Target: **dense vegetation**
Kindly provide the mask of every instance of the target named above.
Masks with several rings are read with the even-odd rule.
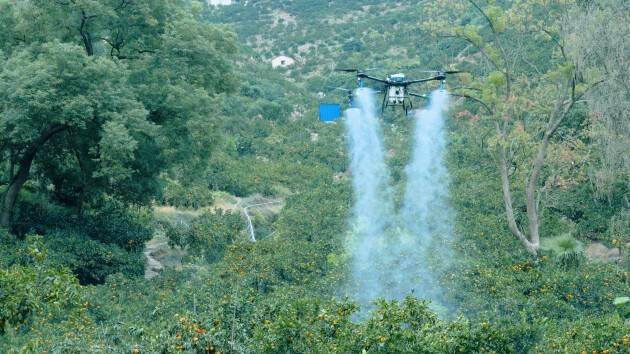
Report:
[[[628,25],[630,10],[624,0],[556,1],[363,1],[242,1],[221,8],[186,0],[131,1],[127,0],[0,0],[0,194],[3,200],[0,233],[0,352],[280,352],[406,352],[419,353],[490,352],[627,353],[630,349],[630,281],[628,250],[630,242],[630,117]],[[401,301],[378,301],[370,317],[357,322],[357,307],[340,291],[349,271],[343,240],[353,199],[342,124],[323,125],[316,120],[317,92],[326,91],[327,100],[344,100],[327,88],[352,81],[331,71],[336,66],[381,67],[380,73],[401,71],[418,76],[421,69],[456,68],[469,72],[449,82],[452,91],[470,99],[455,100],[450,112],[448,160],[455,235],[451,244],[455,261],[440,276],[448,308],[434,314],[431,305],[413,296]],[[388,159],[397,195],[402,193],[412,121],[387,111],[383,120]],[[158,235],[186,253],[181,265],[163,269],[158,276],[145,280],[145,243]],[[281,209],[252,215],[258,242],[251,242],[241,202],[250,198],[281,201]],[[270,59],[282,53],[299,59],[291,68],[270,70]],[[612,258],[586,251],[594,244],[604,248]],[[175,206],[183,211],[164,215],[162,206]],[[225,206],[228,197],[239,201]]]

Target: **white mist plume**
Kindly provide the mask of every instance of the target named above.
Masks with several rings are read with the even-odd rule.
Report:
[[[403,206],[401,213],[403,225],[414,241],[413,250],[420,260],[411,264],[403,263],[403,269],[408,269],[419,265],[420,269],[415,272],[422,282],[418,289],[423,297],[439,302],[441,293],[439,285],[434,277],[435,273],[434,267],[438,264],[445,265],[448,261],[450,256],[446,242],[450,240],[452,232],[451,221],[453,216],[447,200],[448,196],[449,176],[444,160],[446,147],[446,143],[444,114],[448,104],[449,94],[444,90],[437,90],[431,93],[428,107],[416,113],[416,125],[414,135],[414,143],[412,159],[406,168],[407,181]]]
[[[440,297],[439,287],[434,277],[433,262],[426,261],[432,256],[447,258],[448,254],[442,242],[451,236],[450,226],[451,214],[446,200],[448,192],[448,175],[443,159],[445,144],[443,113],[448,103],[448,94],[442,90],[432,93],[428,109],[417,112],[413,157],[406,169],[407,179],[404,203],[399,216],[394,211],[387,167],[385,163],[379,123],[375,113],[373,93],[368,89],[359,89],[356,93],[357,107],[346,110],[346,122],[350,152],[350,160],[355,196],[352,231],[348,238],[347,249],[352,259],[352,271],[349,287],[351,297],[361,305],[364,310],[370,308],[370,303],[380,297],[388,299],[401,299],[410,294],[439,303]]]
[[[374,265],[383,250],[384,235],[392,219],[392,212],[391,191],[388,184],[389,178],[385,162],[379,125],[375,112],[373,93],[368,89],[357,89],[356,94],[357,107],[346,110],[346,121],[350,151],[350,166],[353,177],[355,196],[353,231],[348,243],[348,249],[353,258],[352,263],[352,281],[356,299],[363,304],[368,304],[372,300],[380,296],[382,287],[380,269]]]

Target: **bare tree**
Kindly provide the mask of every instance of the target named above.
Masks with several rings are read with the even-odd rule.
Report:
[[[582,7],[576,6],[571,13],[570,30],[570,48],[577,60],[579,66],[604,77],[604,81],[587,95],[591,112],[591,125],[593,141],[592,147],[600,152],[601,160],[599,166],[593,172],[591,177],[594,181],[598,194],[611,200],[616,181],[625,181],[626,188],[630,188],[630,45],[630,2],[623,0],[601,0]]]

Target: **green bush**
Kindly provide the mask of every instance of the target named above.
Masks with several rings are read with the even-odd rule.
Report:
[[[51,252],[51,263],[63,265],[71,270],[78,278],[81,284],[102,284],[110,274],[122,273],[128,276],[143,276],[145,266],[145,258],[141,251],[129,251],[115,244],[106,244],[72,231],[60,230],[46,236],[46,244]]]
[[[357,308],[348,304],[333,302],[323,302],[311,299],[297,299],[279,304],[269,311],[271,316],[254,329],[257,343],[257,351],[268,353],[334,352],[349,353],[460,353],[488,352],[507,353],[515,352],[507,338],[500,333],[495,326],[485,322],[473,324],[461,319],[450,322],[442,322],[428,308],[427,303],[413,298],[408,298],[401,302],[378,301],[378,307],[370,318],[363,322],[355,323],[351,319]]]
[[[36,320],[45,321],[60,321],[75,314],[81,306],[81,293],[79,285],[74,275],[67,269],[58,265],[49,266],[47,260],[47,252],[41,240],[30,236],[26,242],[12,243],[3,238],[3,249],[10,246],[14,253],[14,259],[22,260],[22,262],[14,262],[9,266],[0,268],[0,336],[8,331],[13,332],[28,329]]]
[[[245,197],[257,193],[268,195],[273,194],[269,165],[261,162],[250,156],[246,156],[238,160],[226,155],[221,155],[216,157],[211,161],[207,179],[212,190],[226,192],[239,197]]]
[[[22,237],[29,233],[44,234],[52,229],[67,227],[78,223],[78,217],[73,214],[71,210],[51,203],[41,198],[36,198],[28,192],[22,192],[15,208],[14,219],[12,223],[12,232]]]
[[[114,244],[126,250],[136,252],[142,250],[146,241],[151,239],[154,231],[153,214],[147,209],[130,207],[119,201],[108,197],[103,197],[93,204],[90,207],[81,218],[77,224],[78,228],[91,238],[106,244]]]
[[[171,226],[167,226],[166,233],[169,240],[172,244],[185,248],[193,255],[202,256],[206,261],[213,262],[222,258],[228,246],[239,239],[246,227],[243,219],[239,214],[218,210],[213,212],[207,212],[194,219],[189,227],[180,225]]]
[[[82,215],[77,215],[74,210],[66,208],[41,200],[35,200],[29,197],[22,199],[18,205],[13,230],[17,235],[23,236],[28,233],[47,234],[55,230],[73,230],[86,235],[95,240],[108,244],[114,244],[129,251],[139,251],[144,247],[144,243],[152,238],[154,232],[152,214],[148,209],[129,207],[122,202],[107,196],[103,196],[87,207]]]
[[[593,316],[584,316],[578,321],[562,321],[553,325],[547,324],[545,328],[544,338],[540,341],[531,352],[544,353],[627,353],[630,349],[630,338],[628,330],[628,324],[619,316],[615,314],[600,314]]]
[[[0,334],[4,334],[9,328],[11,331],[28,328],[36,318],[44,318],[50,322],[71,316],[73,312],[80,308],[81,299],[79,286],[74,275],[64,268],[48,268],[36,266],[13,266],[6,269],[0,269]]]
[[[584,250],[582,243],[574,238],[569,234],[565,234],[559,236],[541,239],[541,250],[549,252],[553,255],[562,266],[567,267],[577,267],[584,259]]]
[[[213,197],[211,191],[207,185],[201,185],[197,184],[185,186],[177,181],[170,179],[166,179],[162,194],[161,203],[179,208],[191,208],[195,209],[209,206],[213,204]]]

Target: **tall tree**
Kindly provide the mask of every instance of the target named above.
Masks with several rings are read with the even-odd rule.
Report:
[[[578,75],[575,59],[569,56],[562,35],[568,9],[565,1],[547,1],[529,0],[499,3],[494,1],[468,0],[451,0],[442,2],[431,8],[433,20],[426,24],[438,37],[465,42],[467,46],[464,50],[476,65],[474,69],[480,77],[465,87],[459,89],[458,93],[483,104],[485,110],[484,120],[493,126],[494,133],[493,144],[501,186],[507,222],[510,231],[530,253],[537,254],[540,244],[540,231],[541,191],[544,186],[543,170],[549,149],[562,126],[572,117],[585,92],[593,82],[584,82],[584,78]],[[515,208],[515,200],[521,195],[525,211],[521,216]],[[520,181],[523,185],[523,193],[514,194],[514,185]]]
[[[127,77],[119,74],[125,69],[106,59],[88,57],[82,48],[72,44],[50,42],[39,46],[33,46],[17,51],[4,64],[0,73],[0,96],[3,102],[0,123],[3,145],[9,146],[15,157],[17,171],[12,175],[5,195],[1,220],[3,227],[9,224],[12,210],[20,190],[29,177],[31,168],[39,152],[46,147],[49,141],[60,134],[65,134],[68,139],[71,133],[94,128],[101,130],[98,139],[93,142],[91,156],[100,161],[94,176],[104,176],[112,181],[130,178],[133,172],[126,167],[128,161],[133,159],[138,143],[132,136],[136,134],[153,134],[153,124],[146,120],[146,111],[125,82]]]
[[[40,158],[58,157],[73,168],[56,168],[43,160],[38,171],[58,187],[69,178],[57,175],[78,168],[82,177],[74,181],[80,184],[81,196],[102,191],[136,201],[145,201],[157,190],[148,188],[159,172],[175,164],[190,165],[189,161],[200,163],[199,155],[208,153],[213,143],[213,123],[212,96],[232,89],[235,85],[231,62],[236,49],[234,36],[231,32],[203,22],[194,14],[187,0],[157,0],[149,3],[124,0],[14,1],[0,1],[1,36],[0,60],[0,146],[4,155],[10,157],[9,185],[4,195],[0,225],[7,228],[19,193]]]

